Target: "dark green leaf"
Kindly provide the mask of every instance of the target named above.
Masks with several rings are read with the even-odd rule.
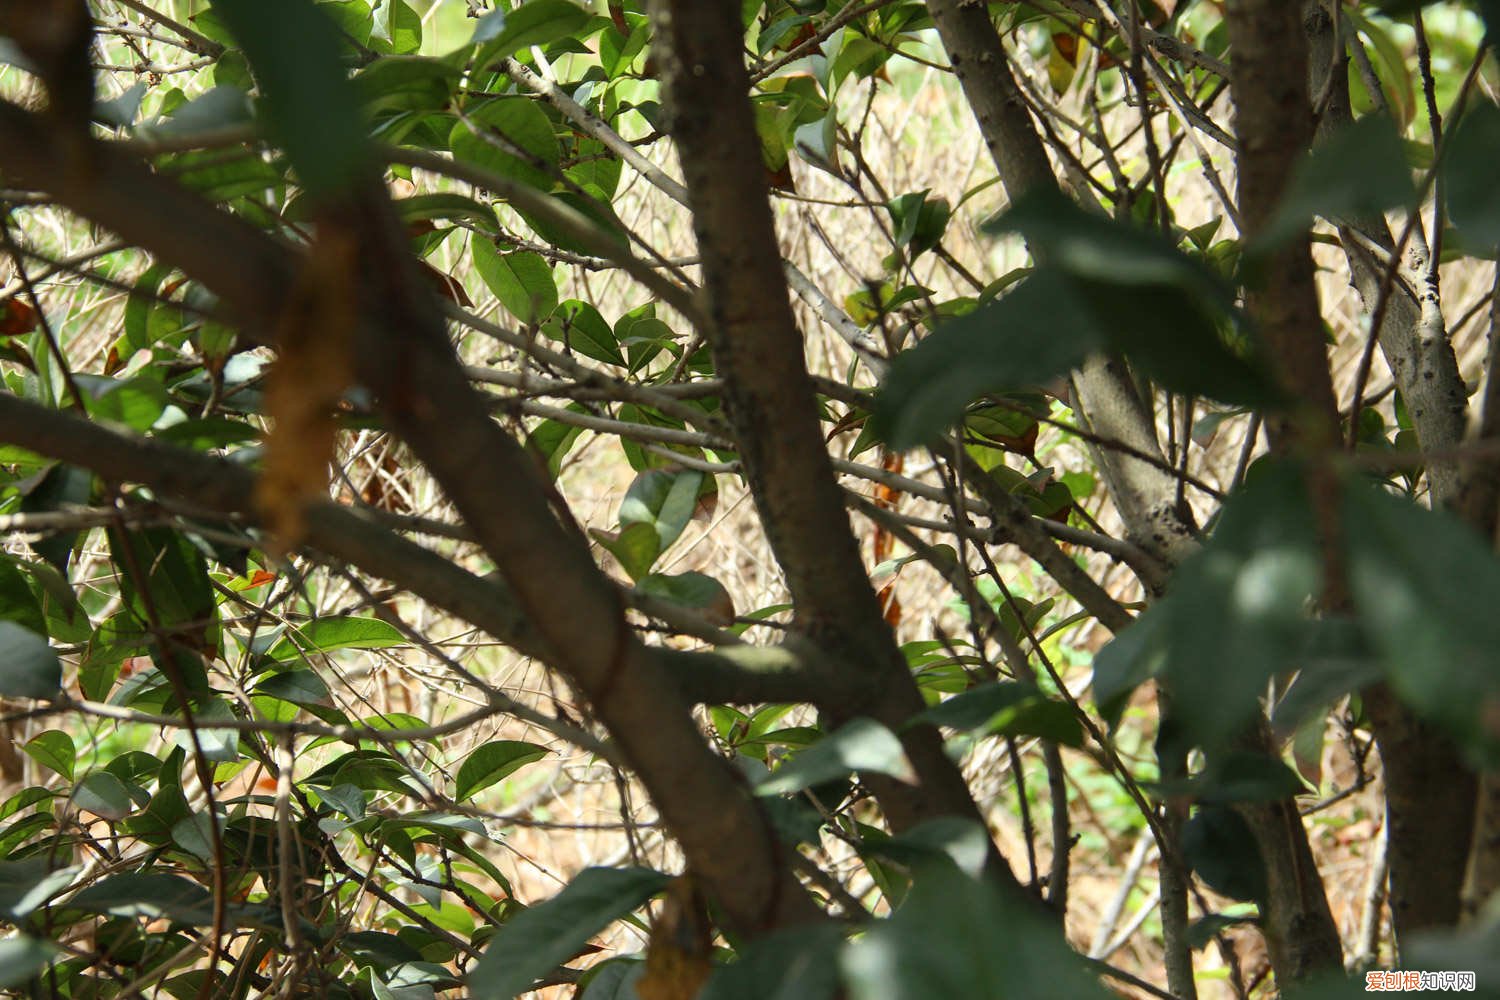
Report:
[[[890,201],[887,206],[895,232],[896,245],[906,247],[909,260],[938,245],[942,238],[951,214],[951,209],[945,198],[929,197],[927,190],[902,195]]]
[[[462,77],[461,70],[443,60],[409,56],[395,56],[378,60],[356,74],[354,81],[367,113],[374,116],[397,111],[441,111],[448,104]],[[440,195],[418,196],[435,198]]]
[[[1151,790],[1159,798],[1188,797],[1204,804],[1225,804],[1248,801],[1275,801],[1305,793],[1307,789],[1296,773],[1280,760],[1263,754],[1240,751],[1211,755],[1203,770],[1190,778],[1155,784]]]
[[[1226,806],[1204,806],[1183,826],[1182,847],[1184,859],[1195,874],[1214,891],[1231,898],[1249,901],[1263,900],[1266,894],[1267,879],[1264,863],[1252,831],[1238,813]]]
[[[627,365],[613,331],[594,306],[576,299],[562,302],[542,327],[542,332],[552,339],[559,341],[589,358],[622,367]]]
[[[730,625],[735,617],[732,597],[722,583],[712,577],[695,571],[674,575],[650,574],[637,581],[636,589],[641,593],[698,611],[715,624]]]
[[[646,576],[661,553],[659,539],[655,526],[647,523],[632,523],[617,533],[610,533],[597,529],[590,529],[590,535],[612,554],[632,580],[640,580]]]
[[[879,393],[873,418],[877,432],[896,449],[910,448],[928,441],[959,419],[970,401],[987,392],[1019,389],[1040,383],[1079,365],[1091,353],[1104,347],[1105,341],[1093,317],[1074,296],[1065,277],[1055,272],[1031,276],[1004,298],[943,324],[915,347],[897,355]]]
[[[254,695],[273,697],[299,705],[318,705],[330,703],[330,693],[324,681],[312,670],[298,669],[270,674],[262,678],[253,689]]]
[[[1485,100],[1463,117],[1451,135],[1442,168],[1450,217],[1471,246],[1493,248],[1500,244],[1500,191],[1495,183],[1495,159],[1500,146],[1500,108]]]
[[[469,977],[469,987],[474,1000],[508,1000],[528,990],[536,980],[570,957],[597,932],[634,910],[665,887],[671,878],[657,871],[638,868],[621,869],[589,868],[579,873],[558,896],[522,911],[499,929]]]
[[[19,935],[0,940],[0,988],[8,989],[22,986],[28,980],[40,974],[62,951],[58,946],[48,941],[27,935]]]
[[[1296,468],[1273,465],[1228,500],[1219,525],[1209,543],[1182,566],[1154,614],[1163,617],[1164,674],[1173,692],[1177,719],[1190,741],[1207,745],[1230,740],[1236,729],[1254,714],[1268,678],[1297,664],[1306,647],[1309,630],[1309,603],[1321,588],[1321,557],[1308,484]]]
[[[48,630],[42,608],[14,559],[8,555],[0,554],[0,620],[7,621],[39,634],[46,634]]]
[[[212,896],[207,889],[183,877],[159,872],[139,872],[112,875],[80,891],[67,902],[69,906],[91,912],[106,913],[121,917],[165,918],[181,924],[208,926],[213,920]]]
[[[0,861],[0,914],[13,921],[20,920],[41,906],[49,899],[70,885],[79,872],[79,867],[67,867],[51,870],[46,856],[34,856],[19,860]]]
[[[59,694],[61,687],[61,664],[56,653],[50,647],[45,637],[11,621],[0,621],[0,694],[6,697],[48,699]]]
[[[658,536],[658,551],[665,551],[675,542],[690,521],[705,481],[704,473],[693,470],[651,470],[638,475],[628,489],[619,511],[619,522],[622,528],[635,524],[651,525]]]
[[[938,864],[920,870],[904,904],[891,919],[878,921],[844,952],[842,967],[851,1000],[929,1000],[934,997],[1003,997],[1007,1000],[1101,1000],[1107,995],[1065,941],[1059,928],[1028,908],[1019,898],[1007,897],[989,883],[969,877],[952,866]]]
[[[165,528],[150,528],[126,531],[112,527],[109,532],[111,554],[120,570],[120,588],[138,622],[177,633],[198,648],[217,645],[218,625],[217,608],[204,554],[182,534]]]
[[[502,740],[483,744],[470,753],[458,770],[455,780],[455,801],[462,802],[502,780],[523,766],[541,759],[550,752],[545,748],[528,742]]]
[[[140,112],[141,104],[147,90],[145,83],[136,83],[114,98],[96,102],[94,109],[94,120],[108,126],[119,128],[127,128],[134,123]]]
[[[792,793],[829,781],[845,777],[852,772],[867,772],[889,775],[905,781],[913,780],[914,773],[899,740],[890,730],[873,720],[861,718],[853,720],[799,753],[756,787],[755,793],[762,796]]]
[[[78,782],[73,793],[73,802],[79,809],[87,811],[108,820],[120,820],[134,811],[134,804],[124,783],[117,777],[107,771],[95,771]]]
[[[1500,562],[1483,539],[1447,513],[1429,511],[1367,484],[1352,484],[1346,491],[1343,530],[1350,587],[1360,619],[1382,659],[1391,684],[1409,704],[1444,727],[1473,753],[1493,765],[1500,759],[1500,635],[1500,617],[1495,614],[1493,597],[1500,592]]]
[[[885,858],[916,870],[937,861],[951,863],[960,871],[974,878],[980,878],[992,847],[988,832],[975,821],[951,817],[942,817],[926,821],[897,835],[883,838],[867,837],[863,843],[861,853]]]
[[[239,43],[250,63],[263,94],[270,130],[287,153],[309,195],[321,200],[337,196],[372,169],[357,93],[340,63],[341,34],[327,14],[308,0],[212,0],[212,6]]]
[[[543,45],[576,32],[590,21],[589,12],[568,0],[529,0],[513,11],[495,10],[481,17],[470,42],[485,45],[476,64],[485,67],[534,45]]]
[[[1257,238],[1252,253],[1264,253],[1292,237],[1306,232],[1315,215],[1337,220],[1374,215],[1412,201],[1415,191],[1399,134],[1393,122],[1383,116],[1371,115],[1340,129],[1318,145],[1299,166],[1271,222]]]
[[[837,954],[843,939],[843,929],[836,924],[826,922],[803,928],[784,929],[757,940],[748,947],[734,964],[718,969],[699,994],[698,1000],[828,1000],[836,995],[839,985]]]

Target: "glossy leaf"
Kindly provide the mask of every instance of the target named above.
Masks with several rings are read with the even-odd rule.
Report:
[[[523,251],[515,251],[502,254],[488,241],[476,238],[470,246],[475,267],[486,284],[509,313],[523,324],[532,325],[546,319],[558,305],[558,292],[551,268],[539,254]]]
[[[526,742],[504,740],[485,743],[471,752],[460,767],[455,779],[455,801],[462,802],[504,779],[523,766],[541,759],[550,753],[546,748]]]
[[[344,649],[379,649],[402,645],[407,641],[404,635],[392,625],[380,619],[355,616],[330,616],[316,619],[298,626],[276,644],[268,653],[273,659],[286,661],[319,653],[328,653]]]
[[[213,919],[212,896],[206,888],[179,876],[156,872],[131,872],[112,875],[82,890],[69,899],[68,905],[83,910],[123,917],[164,918],[186,925],[208,925]]]
[[[654,870],[638,868],[613,869],[589,868],[579,873],[557,896],[521,911],[498,930],[468,978],[469,990],[475,1000],[508,1000],[528,990],[536,980],[576,953],[594,934],[641,906],[645,901],[666,887],[670,877]]]
[[[71,736],[62,730],[45,730],[26,742],[23,747],[25,753],[38,763],[72,782],[77,756],[77,749]]]
[[[883,774],[907,781],[914,781],[914,773],[900,742],[891,731],[873,720],[861,718],[853,720],[799,753],[756,786],[755,793],[762,796],[778,795],[801,791],[818,784],[845,777],[854,771]]]
[[[590,21],[588,12],[569,0],[528,0],[513,11],[495,10],[481,17],[477,24],[471,42],[483,44],[481,64],[485,65],[506,58],[529,46],[546,44],[577,31]]]
[[[486,102],[468,113],[465,120],[454,128],[451,139],[454,155],[500,175],[545,191],[552,188],[560,151],[551,123],[535,102],[522,97],[505,97]]]

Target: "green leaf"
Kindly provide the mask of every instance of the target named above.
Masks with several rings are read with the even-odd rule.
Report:
[[[190,753],[195,752],[195,736],[197,749],[202,751],[204,759],[216,763],[230,763],[239,759],[239,730],[232,728],[213,728],[211,722],[218,720],[232,720],[237,718],[229,703],[216,696],[198,703],[194,708],[194,730],[184,729],[175,734],[175,744]]]
[[[594,934],[632,911],[666,887],[671,877],[651,869],[633,868],[622,869],[588,868],[578,874],[556,897],[523,910],[506,923],[495,934],[469,978],[469,987],[474,1000],[508,1000],[528,990],[536,980],[575,954]]]
[[[1230,347],[1222,330],[1234,317],[1232,293],[1213,272],[1155,235],[1046,200],[1023,202],[1000,221],[1004,228],[1021,230],[1044,263],[1003,297],[940,325],[934,333],[896,358],[877,397],[874,418],[877,432],[899,450],[925,443],[958,420],[969,402],[986,393],[1024,390],[1080,365],[1089,354],[1108,349],[1121,352],[1169,389],[1262,406],[1276,399],[1272,383],[1259,366]]]
[[[953,817],[941,817],[926,821],[895,836],[881,838],[865,837],[861,851],[861,855],[872,855],[894,861],[915,871],[936,860],[950,863],[973,879],[981,876],[992,846],[988,832],[975,821]]]
[[[48,699],[58,695],[61,689],[61,662],[43,635],[9,621],[0,621],[0,695],[16,698]]]
[[[124,783],[109,771],[95,771],[83,778],[75,787],[72,798],[77,808],[90,812],[107,820],[121,820],[134,811],[134,804]]]
[[[243,88],[232,86],[216,86],[176,108],[168,118],[143,131],[156,136],[177,136],[233,126],[247,124],[252,120],[252,104],[248,94]]]
[[[483,103],[453,128],[450,142],[455,157],[546,192],[554,186],[555,175],[548,167],[556,169],[560,156],[560,149],[550,120],[534,101],[523,97],[503,97]]]
[[[1342,529],[1350,588],[1360,620],[1382,659],[1389,681],[1405,701],[1445,729],[1479,759],[1493,766],[1500,760],[1500,630],[1500,617],[1495,614],[1493,596],[1500,591],[1500,563],[1484,539],[1449,514],[1424,509],[1372,486],[1354,483],[1346,490]]]
[[[411,54],[420,50],[422,42],[422,17],[403,0],[385,0],[377,21],[375,31],[381,39],[388,43],[392,52],[399,54]]]
[[[1211,805],[1200,808],[1182,829],[1182,850],[1184,859],[1195,874],[1214,891],[1234,899],[1256,901],[1264,899],[1267,891],[1266,869],[1253,833],[1244,819],[1228,806]]]
[[[114,98],[95,102],[93,113],[94,121],[116,128],[127,128],[134,124],[140,112],[142,100],[147,92],[146,84],[137,82]]]
[[[1103,1000],[1107,995],[1064,940],[1059,926],[1046,920],[1017,897],[1004,895],[989,883],[969,877],[948,864],[933,864],[918,872],[911,891],[894,917],[876,922],[844,951],[842,968],[851,1000],[927,1000],[934,997],[1003,997],[1007,1000]]]
[[[269,674],[258,681],[253,690],[253,695],[273,697],[299,705],[331,705],[331,696],[326,683],[313,671],[305,668]]]
[[[84,889],[69,899],[68,905],[78,909],[121,917],[144,917],[148,919],[168,919],[179,924],[207,926],[213,919],[212,896],[206,888],[180,876],[159,872],[136,872],[112,875]]]
[[[1272,220],[1257,238],[1250,254],[1263,254],[1294,236],[1305,233],[1315,216],[1338,220],[1379,214],[1385,210],[1410,203],[1416,194],[1398,130],[1388,118],[1373,114],[1342,128],[1317,145],[1298,166]]]
[[[544,464],[550,478],[555,479],[561,471],[561,464],[583,431],[580,426],[548,419],[541,421],[529,433],[526,440],[526,449]],[[569,403],[566,409],[576,413],[587,412],[580,403]]]
[[[60,730],[47,730],[34,737],[23,746],[23,750],[38,763],[69,780],[73,781],[77,752],[72,736]]]
[[[13,921],[18,921],[37,909],[53,896],[70,886],[81,869],[77,865],[51,870],[46,856],[33,856],[13,861],[0,861],[0,914]]]
[[[894,229],[895,242],[908,250],[908,259],[913,259],[936,246],[941,240],[951,215],[951,209],[945,198],[929,197],[929,192],[925,190],[902,195],[890,201],[887,205]]]
[[[660,551],[665,551],[675,542],[690,521],[705,481],[704,473],[694,470],[651,470],[638,475],[628,489],[619,511],[619,522],[623,528],[635,524],[650,524],[657,533]]]
[[[1308,790],[1298,775],[1279,759],[1263,754],[1244,751],[1230,751],[1210,756],[1203,770],[1189,778],[1152,785],[1150,790],[1158,798],[1189,798],[1204,804],[1226,804],[1251,801],[1274,801],[1305,794]]]
[[[14,559],[0,552],[0,620],[7,621],[39,634],[46,634],[48,630],[42,608]]]
[[[19,987],[42,972],[61,952],[60,948],[51,942],[23,934],[0,940],[0,988],[7,989]]]
[[[612,554],[632,580],[640,580],[646,576],[661,552],[656,526],[645,523],[632,523],[616,534],[597,529],[589,529],[590,535]]]
[[[914,773],[899,740],[889,729],[870,719],[860,718],[846,724],[783,764],[767,779],[756,786],[755,794],[765,796],[797,792],[822,783],[845,777],[852,772],[865,772],[889,775],[905,781],[914,781]]]
[[[496,10],[480,17],[470,43],[484,45],[477,62],[478,67],[485,68],[530,46],[543,45],[578,31],[590,21],[590,15],[585,9],[567,0],[530,0],[513,11]]]
[[[455,779],[455,801],[462,802],[504,779],[524,765],[537,761],[548,755],[549,751],[544,747],[521,741],[502,740],[485,743],[471,752],[460,767]]]
[[[716,624],[730,625],[736,616],[732,598],[725,586],[714,578],[698,572],[688,572],[680,574],[650,574],[638,580],[636,587],[639,592],[685,607],[699,611]]]
[[[1492,248],[1500,245],[1500,192],[1494,182],[1495,152],[1500,149],[1500,108],[1485,100],[1460,120],[1447,142],[1447,152],[1441,166],[1450,218],[1471,246]]]
[[[137,622],[179,633],[197,647],[217,646],[218,620],[214,593],[202,552],[180,533],[164,528],[134,529],[127,531],[112,527],[108,532],[112,557],[120,572],[120,588]]]
[[[89,413],[97,420],[121,424],[135,431],[144,432],[152,426],[170,403],[170,398],[161,382],[144,377],[123,381],[112,379],[86,379],[81,383],[93,398],[89,400]]]
[[[566,300],[559,305],[542,327],[542,332],[551,338],[592,359],[623,367],[626,363],[612,329],[595,307],[579,300]]]
[[[804,927],[783,929],[752,942],[734,964],[718,969],[699,994],[698,1000],[832,1000],[839,988],[837,957],[844,931],[838,924],[825,922]]]
[[[319,653],[328,653],[343,649],[379,649],[405,645],[409,642],[396,627],[380,619],[355,616],[331,616],[316,619],[295,627],[274,645],[268,654],[272,659],[284,662]]]
[[[1295,666],[1306,651],[1312,628],[1308,612],[1311,599],[1320,591],[1322,571],[1317,527],[1311,510],[1309,486],[1298,468],[1272,465],[1228,500],[1214,535],[1203,549],[1182,565],[1153,614],[1163,616],[1164,661],[1161,670],[1173,692],[1177,718],[1188,740],[1208,746],[1226,741],[1257,709],[1268,678]]]
[[[444,110],[463,77],[460,69],[442,60],[412,56],[393,56],[375,61],[355,75],[354,80],[367,114],[374,116],[397,111],[436,112]],[[417,197],[461,197],[457,195],[434,195]]]
[[[494,210],[469,197],[449,192],[437,192],[418,195],[398,200],[394,204],[402,221],[408,223],[419,221],[444,220],[460,220],[470,222],[483,229],[498,231]]]
[[[263,97],[268,125],[275,139],[284,147],[309,195],[321,201],[332,198],[371,173],[371,161],[357,91],[348,79],[339,56],[342,44],[339,30],[325,12],[307,0],[212,0],[212,7],[238,42],[256,75]]]
[[[1091,688],[1099,714],[1111,729],[1117,728],[1132,693],[1140,684],[1159,675],[1166,653],[1166,632],[1169,614],[1158,604],[1137,619],[1135,624],[1115,637],[1095,655]]]
[[[994,682],[963,692],[916,716],[912,723],[925,722],[965,731],[981,730],[983,735],[1035,736],[1069,746],[1080,747],[1084,741],[1083,729],[1072,708],[1064,703],[1047,698],[1035,685],[1015,682]]]
[[[488,240],[476,239],[471,242],[471,252],[476,270],[506,310],[520,322],[529,326],[545,320],[558,305],[558,292],[551,268],[543,257],[533,252],[519,251],[502,254]]]

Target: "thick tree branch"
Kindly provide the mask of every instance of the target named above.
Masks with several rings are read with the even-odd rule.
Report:
[[[1057,188],[1056,175],[1012,73],[1004,47],[986,5],[965,0],[930,0],[928,6],[955,73],[963,88],[1007,194],[1013,202],[1032,192]],[[1130,541],[1166,562],[1176,562],[1192,544],[1193,524],[1178,503],[1177,481],[1164,460],[1155,463],[1095,448],[1095,456],[1115,498]],[[1103,438],[1124,442],[1144,456],[1161,456],[1161,446],[1155,425],[1122,361],[1099,358],[1092,360],[1073,376],[1080,410],[1091,430]]]
[[[867,578],[819,426],[813,387],[805,367],[803,343],[791,309],[749,97],[749,78],[743,60],[743,33],[735,6],[663,0],[651,4],[657,54],[694,219],[711,321],[708,331],[743,465],[770,544],[786,576],[800,625],[863,684],[859,698],[819,705],[834,722],[864,713],[899,731],[919,780],[915,787],[880,776],[868,777],[893,827],[901,830],[941,814],[981,819],[961,773],[944,752],[941,737],[931,725],[901,729],[924,705]],[[1014,876],[996,852],[991,869],[998,881],[1016,887]]]
[[[1234,57],[1231,67],[1238,147],[1238,198],[1245,239],[1251,242],[1271,223],[1297,163],[1311,146],[1313,129],[1307,89],[1307,55],[1299,8],[1282,0],[1239,0],[1226,6],[1226,16]],[[1334,446],[1340,439],[1337,407],[1328,364],[1308,236],[1304,233],[1269,252],[1259,286],[1251,289],[1246,299],[1284,388],[1297,408],[1269,424],[1276,447],[1315,450]],[[1279,986],[1286,987],[1320,970],[1341,967],[1341,941],[1294,801],[1281,800],[1241,805],[1239,810],[1253,828],[1268,874],[1268,893],[1262,907],[1263,930]],[[1337,535],[1337,489],[1327,468],[1314,469],[1314,502],[1319,505],[1320,527],[1331,552]],[[1262,718],[1244,739],[1254,751],[1275,750],[1268,728]],[[1339,592],[1337,559],[1328,558],[1329,590]]]
[[[1474,826],[1477,780],[1450,739],[1421,720],[1382,683],[1363,694],[1380,749],[1385,780],[1392,921],[1398,944],[1416,930],[1454,925],[1460,917],[1460,898]],[[1422,449],[1452,449],[1463,441],[1466,418],[1466,392],[1449,339],[1444,332],[1435,289],[1427,286],[1423,256],[1407,254],[1401,262],[1401,274],[1412,279],[1424,301],[1420,302],[1399,282],[1391,289],[1377,334],[1379,346],[1407,405]],[[1352,123],[1346,53],[1335,50],[1339,35],[1325,0],[1308,0],[1303,5],[1303,26],[1309,45],[1309,93],[1328,95],[1319,130],[1320,139]],[[1375,309],[1387,264],[1365,249],[1366,241],[1387,251],[1396,244],[1384,218],[1377,216],[1338,220],[1353,281],[1368,309]],[[1493,476],[1481,462],[1465,468],[1461,463],[1434,461],[1427,466],[1434,504],[1449,504],[1492,538],[1494,522],[1485,513],[1484,484]]]

